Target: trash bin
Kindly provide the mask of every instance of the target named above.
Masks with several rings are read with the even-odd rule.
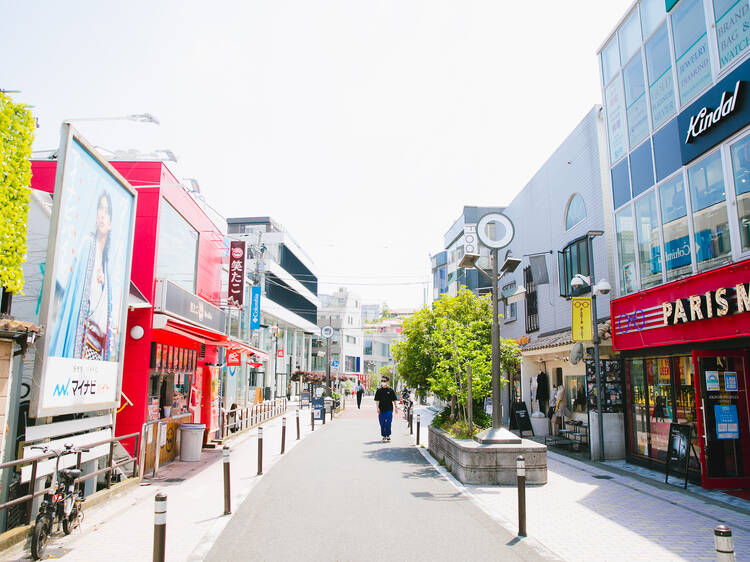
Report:
[[[180,424],[181,437],[180,452],[180,461],[195,462],[200,461],[201,452],[204,432],[206,428],[206,424]]]

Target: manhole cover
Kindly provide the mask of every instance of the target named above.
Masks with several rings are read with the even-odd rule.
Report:
[[[613,479],[613,477],[608,475],[593,475],[593,478],[597,479],[608,480]]]

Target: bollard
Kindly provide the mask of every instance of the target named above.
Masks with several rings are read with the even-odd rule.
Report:
[[[299,407],[296,411],[296,424],[297,436],[297,440],[300,440],[300,426],[299,411]]]
[[[314,431],[315,427],[315,419],[314,410],[311,406],[311,431]]]
[[[731,529],[725,525],[719,525],[714,528],[714,539],[717,561],[722,562],[735,562],[735,556]]]
[[[282,423],[281,444],[281,454],[283,455],[285,451],[285,446],[286,424],[286,417],[282,417]]]
[[[326,413],[325,404],[322,411],[322,424],[325,425],[326,421]]]
[[[231,514],[231,504],[230,481],[230,449],[228,445],[225,445],[222,450],[224,483],[224,515],[228,515]]]
[[[417,420],[416,439],[416,445],[420,445],[420,414],[417,414]]]
[[[165,558],[166,521],[167,501],[167,495],[159,492],[155,497],[154,516],[155,514],[154,525],[153,554],[153,562],[164,562]]]
[[[518,499],[518,536],[524,537],[527,536],[526,529],[526,512],[525,489],[525,461],[523,456],[516,457],[517,475]]]
[[[258,470],[257,475],[263,475],[262,467],[263,439],[263,429],[261,425],[258,429]]]
[[[330,411],[331,418],[331,422],[334,418],[334,407],[332,402],[331,404],[331,413]]]
[[[410,435],[413,434],[413,414],[410,408],[409,411],[408,415],[409,421],[409,425]]]

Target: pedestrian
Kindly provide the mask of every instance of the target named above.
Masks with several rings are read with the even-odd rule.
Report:
[[[391,424],[394,413],[397,413],[397,403],[398,399],[394,390],[389,387],[389,379],[386,375],[381,378],[381,387],[376,391],[374,399],[378,405],[378,412],[381,429],[382,441],[391,441]]]
[[[357,401],[358,410],[359,409],[361,409],[361,403],[363,395],[365,391],[365,389],[360,380],[355,388]]]

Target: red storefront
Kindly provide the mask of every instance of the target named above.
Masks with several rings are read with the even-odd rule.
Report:
[[[207,424],[209,431],[218,424],[219,388],[218,348],[226,343],[224,312],[217,307],[220,301],[223,235],[162,162],[115,162],[111,164],[139,191],[131,277],[131,293],[140,293],[146,302],[137,303],[137,297],[129,309],[123,373],[123,397],[116,421],[116,435],[140,431],[145,422],[175,418]],[[56,161],[32,161],[32,188],[51,192],[54,188]]]
[[[691,457],[690,468],[694,478],[707,488],[750,488],[750,412],[748,367],[750,344],[750,259],[614,300],[611,304],[613,345],[623,359],[626,402],[626,440],[629,460],[663,467],[667,456],[670,424],[677,423],[691,426],[691,441],[697,456]]]

